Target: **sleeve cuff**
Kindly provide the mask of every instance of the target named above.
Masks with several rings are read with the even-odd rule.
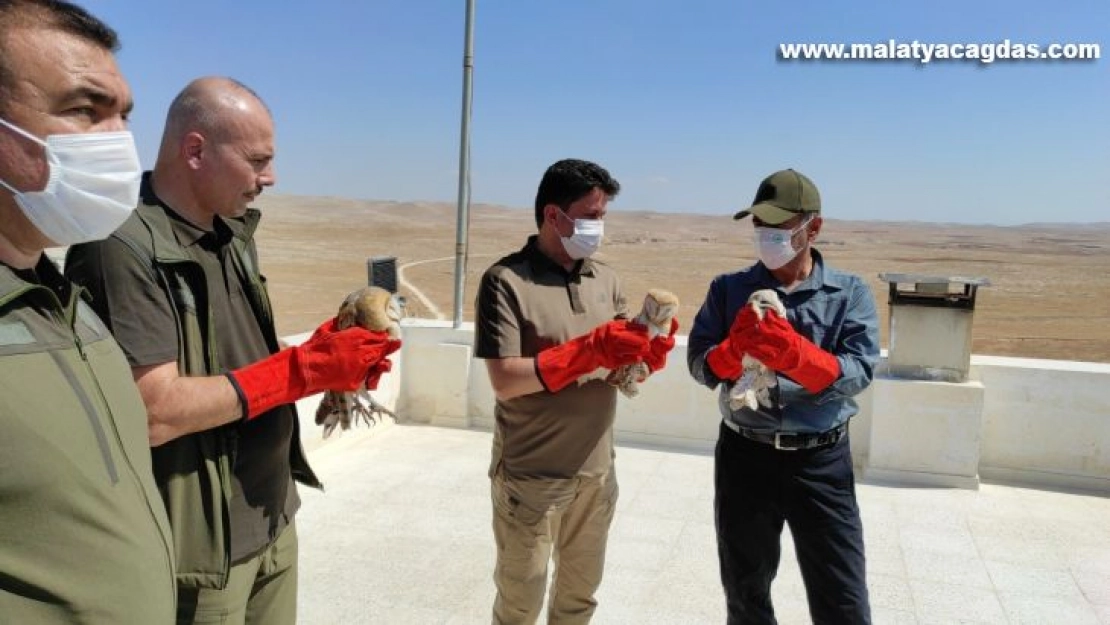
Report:
[[[552,393],[555,392],[551,390],[546,381],[541,373],[539,365],[539,360],[538,356],[533,359],[534,367],[534,371],[537,378],[546,392]]]
[[[241,421],[247,421],[249,416],[249,407],[247,399],[240,385],[233,375],[229,372],[224,374],[230,383],[238,398],[241,409]]]

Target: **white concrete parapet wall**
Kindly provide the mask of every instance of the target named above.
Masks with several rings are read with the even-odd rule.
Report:
[[[980,472],[983,477],[997,480],[1063,486],[1110,492],[1110,364],[977,356],[972,358],[972,376],[981,381],[987,391],[984,402],[983,435]]]
[[[980,381],[951,382],[902,379],[889,376],[880,369],[873,382],[868,406],[872,415],[867,459],[863,476],[872,481],[919,484],[925,486],[946,486],[977,489],[979,485],[983,411],[985,389]]]
[[[483,361],[473,358],[473,323],[466,323],[456,330],[447,322],[407,319],[404,324],[404,360],[401,389],[397,410],[401,419],[430,424],[487,429],[493,428],[495,399]],[[668,367],[640,386],[640,393],[634,400],[619,396],[616,429],[618,440],[672,448],[710,450],[716,440],[719,421],[714,393],[695,384],[688,375],[685,362],[685,336],[677,336],[675,349],[668,358]]]
[[[893,454],[927,473],[931,454],[948,454],[959,465],[977,456],[978,473],[982,478],[1031,485],[1082,489],[1110,493],[1110,364],[973,356],[971,362],[972,395],[982,398],[978,442],[960,434],[960,440],[951,440],[953,428],[922,429],[890,427],[897,422],[896,407],[927,403],[923,418],[967,420],[977,407],[969,406],[958,415],[947,415],[944,405],[961,408],[968,392],[966,386],[899,380],[875,385],[857,398],[861,408],[850,429],[856,466],[869,468],[873,434],[883,437],[875,467],[889,462]],[[394,371],[384,376],[376,398],[397,411],[399,420],[443,426],[491,430],[493,426],[494,397],[483,362],[473,358],[473,323],[454,329],[448,321],[406,320],[403,325],[403,349],[394,356]],[[719,419],[715,392],[696,384],[686,371],[686,337],[679,336],[666,368],[643,384],[638,398],[619,398],[616,432],[618,441],[708,452],[716,442]],[[319,396],[299,402],[307,447],[320,445],[319,427],[312,422]],[[359,430],[350,430],[345,436],[360,436]],[[880,410],[876,410],[876,395],[881,394]],[[294,343],[306,335],[289,339]]]

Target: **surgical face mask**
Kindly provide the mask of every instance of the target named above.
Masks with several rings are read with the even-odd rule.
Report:
[[[568,255],[573,259],[581,259],[590,257],[599,249],[604,233],[604,225],[602,220],[574,219],[574,234],[569,237],[561,237],[562,243]],[[560,210],[560,214],[566,219],[571,220],[565,213]]]
[[[93,133],[49,135],[45,141],[0,118],[1,124],[32,141],[44,146],[49,168],[49,177],[42,191],[19,191],[1,179],[0,185],[10,190],[26,217],[43,235],[60,247],[105,238],[121,225],[135,208],[138,198],[142,172],[132,134],[128,131]]]
[[[775,270],[787,264],[797,256],[800,250],[796,249],[793,244],[794,236],[808,226],[812,218],[809,218],[792,230],[787,230],[774,228],[758,227],[754,228],[754,238],[759,258],[768,269]]]

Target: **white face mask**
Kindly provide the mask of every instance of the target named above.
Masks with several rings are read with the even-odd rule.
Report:
[[[43,190],[20,192],[2,179],[0,185],[11,191],[24,214],[39,231],[56,245],[63,246],[105,238],[123,223],[135,208],[138,198],[142,172],[132,134],[128,131],[93,133],[49,135],[45,141],[0,118],[0,123],[15,132],[45,147],[49,168],[49,177]]]
[[[797,257],[800,250],[796,249],[793,244],[793,239],[796,234],[804,229],[812,221],[811,217],[795,228],[789,231],[775,228],[758,227],[754,228],[754,238],[759,258],[768,269],[775,270],[784,266]]]
[[[604,233],[604,225],[602,220],[574,219],[574,235],[560,238],[568,255],[573,259],[581,259],[590,257],[599,249]],[[561,210],[560,212],[564,218],[569,219]]]

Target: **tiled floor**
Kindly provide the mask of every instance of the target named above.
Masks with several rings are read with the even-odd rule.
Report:
[[[300,623],[308,625],[369,624],[489,624],[493,557],[487,477],[490,435],[486,432],[403,425],[382,425],[371,435],[357,434],[314,448],[310,457],[328,490],[324,493],[302,488],[303,508],[298,517],[301,551]],[[984,484],[978,491],[860,485],[858,491],[866,535],[870,593],[875,624],[993,623],[1063,625],[1110,624],[1110,498]],[[621,491],[595,623],[628,625],[724,623],[723,601],[717,574],[712,513],[712,457],[619,446],[616,459]],[[783,625],[809,623],[803,588],[788,535],[784,537],[782,567],[772,590],[779,620]]]

